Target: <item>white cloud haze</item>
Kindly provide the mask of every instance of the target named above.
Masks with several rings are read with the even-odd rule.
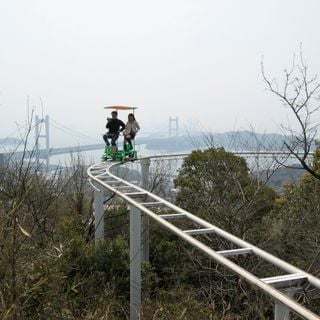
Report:
[[[284,68],[290,66],[294,51],[298,54],[301,41],[311,72],[320,73],[320,46],[318,42],[320,2],[316,0],[299,1],[295,0],[170,0],[155,1],[151,0],[55,0],[0,0],[0,111],[1,117],[0,138],[15,130],[15,121],[23,124],[27,114],[26,100],[29,94],[31,106],[35,105],[40,113],[40,97],[44,102],[44,112],[65,125],[91,135],[99,135],[104,129],[106,113],[102,106],[117,104],[140,106],[136,116],[144,129],[151,131],[156,123],[165,123],[170,115],[180,117],[181,125],[190,123],[190,119],[196,119],[205,127],[214,131],[223,131],[247,127],[249,122],[259,130],[275,131],[280,122],[287,119],[286,111],[278,100],[265,90],[260,71],[260,63],[263,54],[267,74],[278,77]]]

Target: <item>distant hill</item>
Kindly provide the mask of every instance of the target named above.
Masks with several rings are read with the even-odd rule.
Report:
[[[267,184],[272,187],[279,191],[283,190],[283,186],[289,183],[293,183],[298,181],[306,172],[300,165],[293,165],[292,168],[282,167],[277,170],[271,177],[268,181]],[[263,170],[260,174],[260,179],[265,180],[267,176],[267,172]]]
[[[0,145],[18,145],[21,141],[22,140],[12,137],[8,137],[6,138],[0,138]]]
[[[192,136],[184,136],[160,138],[158,137],[153,138],[149,137],[144,139],[144,143],[146,143],[146,148],[154,152],[171,153],[176,152],[190,152],[196,149],[200,149],[208,147],[222,147],[227,150],[238,151],[254,151],[258,150],[267,151],[276,151],[283,150],[283,142],[286,137],[289,141],[289,137],[274,133],[270,134],[254,134],[251,132],[247,131],[218,133],[214,133],[209,135],[199,134]],[[307,173],[297,164],[292,164],[293,168],[282,167],[277,170],[268,181],[268,185],[273,186],[276,190],[281,191],[286,183],[295,182],[304,174]],[[259,175],[260,179],[265,180],[268,173],[261,168]],[[137,137],[137,143],[139,143],[139,139]]]
[[[170,152],[174,151],[178,152],[185,151],[189,151],[200,148],[209,147],[224,147],[225,149],[237,151],[244,150],[279,150],[283,144],[284,136],[279,134],[271,133],[273,134],[260,134],[247,131],[236,131],[238,132],[229,131],[231,132],[189,135],[174,137],[168,137],[164,138],[154,137],[145,138],[146,148],[152,150],[158,150]],[[139,143],[139,138],[137,138],[137,143]]]

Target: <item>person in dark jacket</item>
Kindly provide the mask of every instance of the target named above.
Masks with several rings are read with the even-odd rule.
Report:
[[[116,146],[116,142],[119,136],[119,133],[123,131],[125,129],[125,125],[124,122],[117,118],[118,114],[117,111],[113,111],[111,112],[112,118],[111,118],[106,119],[108,120],[106,126],[106,127],[108,130],[108,132],[102,136],[107,146],[110,146],[108,139],[111,139],[111,144],[112,146]]]

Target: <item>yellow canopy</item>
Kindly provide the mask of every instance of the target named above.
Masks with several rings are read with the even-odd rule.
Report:
[[[137,109],[137,107],[121,106],[108,106],[103,108],[107,109],[122,110],[133,110]]]

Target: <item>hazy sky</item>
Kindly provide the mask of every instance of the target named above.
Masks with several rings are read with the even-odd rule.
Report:
[[[168,116],[179,116],[181,126],[189,125],[194,118],[204,127],[218,132],[235,129],[244,129],[253,124],[258,131],[275,131],[280,122],[286,120],[286,112],[277,99],[265,90],[260,71],[260,63],[263,55],[267,73],[277,77],[284,68],[290,66],[294,52],[299,53],[300,41],[311,71],[320,73],[319,0],[163,0],[159,1],[147,0],[0,0],[0,107],[1,117],[0,136],[5,136],[16,129],[15,122],[23,123],[27,113],[27,96],[40,114],[40,97],[44,102],[44,113],[67,126],[90,135],[97,135],[104,131],[106,112],[102,106],[117,104],[139,106],[137,117],[142,127],[151,132],[153,125],[161,123],[167,125]]]

